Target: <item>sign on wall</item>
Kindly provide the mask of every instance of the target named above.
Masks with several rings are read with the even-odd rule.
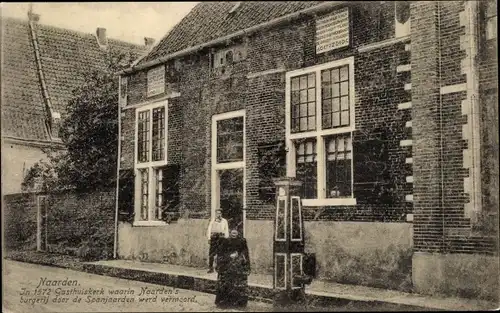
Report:
[[[164,92],[165,90],[165,66],[163,65],[152,69],[147,72],[147,95],[148,97],[160,94]]]
[[[317,54],[349,46],[350,42],[350,34],[349,11],[347,7],[340,10],[336,11],[316,20],[316,52]]]

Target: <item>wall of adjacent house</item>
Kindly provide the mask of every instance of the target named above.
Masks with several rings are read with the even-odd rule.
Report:
[[[410,139],[411,130],[407,127],[412,113],[399,105],[411,101],[411,93],[404,86],[410,82],[410,73],[398,70],[398,66],[409,64],[410,56],[406,41],[391,41],[378,45],[382,41],[389,40],[394,37],[393,3],[386,2],[386,9],[368,4],[352,7],[352,47],[316,56],[314,38],[315,27],[312,18],[252,34],[248,39],[247,60],[235,64],[224,73],[210,71],[207,50],[181,60],[182,67],[173,78],[167,75],[166,94],[172,91],[179,92],[181,96],[169,99],[168,159],[181,165],[180,185],[182,218],[173,224],[156,227],[139,227],[121,222],[119,253],[122,258],[161,262],[165,260],[179,264],[201,266],[207,265],[208,244],[205,235],[207,220],[210,216],[211,115],[242,109],[246,111],[246,194],[247,216],[246,232],[252,257],[252,268],[254,272],[269,273],[271,269],[273,204],[261,197],[260,186],[266,174],[259,170],[260,160],[258,151],[261,146],[284,140],[285,72],[352,56],[355,60],[356,130],[353,135],[354,147],[354,194],[358,205],[352,206],[304,208],[306,219],[307,245],[317,253],[319,268],[318,277],[346,283],[362,283],[367,285],[408,290],[411,279],[411,267],[407,264],[412,247],[412,224],[406,221],[412,212],[412,203],[406,199],[413,187],[405,178],[412,175],[411,165],[405,162],[411,155],[411,146],[402,146],[401,141]],[[134,133],[135,113],[133,109],[124,109],[122,115],[122,171],[134,168]],[[128,106],[152,100],[146,97],[146,73],[142,71],[129,76]],[[372,148],[371,153],[355,154],[368,145]],[[378,170],[366,165],[371,162],[385,165]],[[386,239],[372,241],[377,236]],[[275,73],[262,73],[273,69]],[[173,67],[173,62],[166,65]]]
[[[12,194],[21,192],[21,185],[23,181],[25,173],[32,166],[40,160],[47,160],[47,156],[40,148],[36,147],[4,142],[2,146],[2,194]]]
[[[494,70],[492,54],[475,55],[471,39],[475,37],[472,30],[476,27],[481,30],[484,26],[471,24],[472,18],[468,7],[472,2],[412,2],[411,68],[412,99],[414,202],[414,253],[412,263],[413,282],[417,291],[431,294],[437,292],[457,296],[494,299],[498,297],[498,192],[490,192],[498,183],[498,147],[494,153],[491,146],[498,146],[498,113],[492,104],[497,98],[497,91],[490,71]],[[477,163],[473,162],[474,150],[481,152],[480,157],[481,176],[474,179],[473,174]],[[480,40],[477,45],[488,50],[491,44]],[[482,206],[473,202],[475,194],[482,198]],[[472,124],[477,114],[484,116],[478,124]],[[474,79],[479,79],[479,90],[473,90]],[[481,113],[471,109],[477,102]],[[474,78],[472,69],[479,69],[479,74]],[[477,60],[479,66],[472,67],[471,60]],[[480,191],[473,187],[481,182]],[[475,132],[483,135],[476,137]]]

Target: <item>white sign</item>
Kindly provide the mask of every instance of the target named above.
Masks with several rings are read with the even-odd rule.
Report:
[[[163,65],[152,69],[148,71],[147,76],[147,95],[148,97],[160,94],[164,92],[165,90],[165,66]]]
[[[344,47],[349,46],[350,40],[349,10],[346,8],[336,11],[316,20],[316,52],[317,54]]]

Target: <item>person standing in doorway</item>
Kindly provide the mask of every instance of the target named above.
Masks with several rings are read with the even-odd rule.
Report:
[[[209,243],[209,268],[208,273],[214,273],[214,259],[217,254],[222,241],[225,238],[229,238],[229,233],[228,224],[227,220],[222,217],[222,213],[220,209],[217,209],[215,218],[210,221],[207,231],[207,236]]]

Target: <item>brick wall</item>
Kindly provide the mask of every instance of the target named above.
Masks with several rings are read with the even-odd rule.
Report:
[[[467,208],[472,197],[472,189],[465,189],[464,181],[470,178],[472,165],[463,150],[473,151],[472,137],[466,133],[467,129],[463,126],[470,122],[472,114],[467,111],[475,99],[481,99],[480,109],[485,112],[495,98],[498,91],[489,92],[480,87],[480,95],[471,95],[468,87],[473,77],[470,70],[466,67],[470,53],[466,48],[468,30],[464,25],[466,7],[463,1],[437,3],[429,2],[421,2],[413,3],[411,8],[412,30],[411,40],[412,96],[414,203],[414,242],[416,251],[458,253],[495,253],[497,230],[492,232],[476,231],[485,223],[498,225],[498,205],[492,207],[490,199],[486,209],[483,203],[483,208],[490,211],[490,217],[477,223],[468,216]],[[481,166],[489,174],[480,176],[481,181],[488,180],[487,187],[482,186],[483,190],[491,190],[495,180],[491,175],[499,167],[492,164],[495,152],[487,148],[492,145],[498,129],[498,121],[484,130],[475,125],[474,130],[484,134],[482,141],[482,156]],[[481,70],[479,86],[487,86],[487,81],[492,79],[485,70]],[[480,68],[486,68],[484,60],[479,59]],[[482,128],[489,124],[482,123]]]
[[[48,195],[47,227],[47,242],[49,246],[49,251],[64,253],[78,254],[78,250],[82,247],[96,248],[99,257],[107,257],[112,255],[113,249],[114,220],[115,212],[115,190],[105,190],[103,191],[53,193]],[[3,215],[6,227],[5,236],[5,246],[14,249],[36,249],[37,215],[37,194],[16,194],[4,196],[3,202]]]
[[[307,219],[329,220],[384,221],[406,221],[406,215],[412,211],[412,203],[405,200],[405,195],[411,193],[412,186],[406,182],[406,177],[411,175],[411,166],[405,163],[406,158],[411,155],[411,147],[400,147],[400,141],[409,137],[409,130],[405,125],[410,119],[410,111],[398,110],[398,103],[411,101],[411,94],[404,90],[404,84],[409,82],[409,73],[398,73],[396,69],[398,65],[409,63],[409,52],[405,50],[405,42],[398,42],[359,52],[357,48],[392,38],[394,23],[392,3],[386,2],[386,11],[370,3],[352,6],[352,47],[338,51],[332,51],[316,56],[314,41],[315,26],[313,17],[252,34],[247,39],[247,59],[235,65],[224,74],[210,74],[208,50],[200,50],[196,56],[183,58],[181,70],[177,71],[175,82],[167,77],[167,95],[170,88],[180,92],[180,96],[169,100],[169,131],[168,140],[169,160],[181,164],[181,200],[183,211],[189,212],[189,216],[206,218],[210,211],[210,167],[211,115],[246,108],[246,178],[247,219],[269,219],[273,213],[273,206],[262,200],[259,191],[262,174],[258,170],[259,162],[258,147],[284,140],[285,72],[352,56],[355,58],[356,128],[354,135],[354,193],[358,204],[354,207],[332,207],[312,208],[307,211]],[[125,143],[122,147],[122,169],[133,167],[133,122],[131,109],[126,111],[122,126]],[[134,73],[129,81],[129,106],[146,101],[146,71]],[[276,73],[246,78],[247,74],[276,69],[286,69]],[[375,169],[365,165],[369,162],[378,164]],[[175,151],[175,161],[171,157],[170,151]],[[168,62],[171,69],[175,62]],[[367,32],[368,27],[375,31]],[[238,41],[233,44],[243,44]]]

